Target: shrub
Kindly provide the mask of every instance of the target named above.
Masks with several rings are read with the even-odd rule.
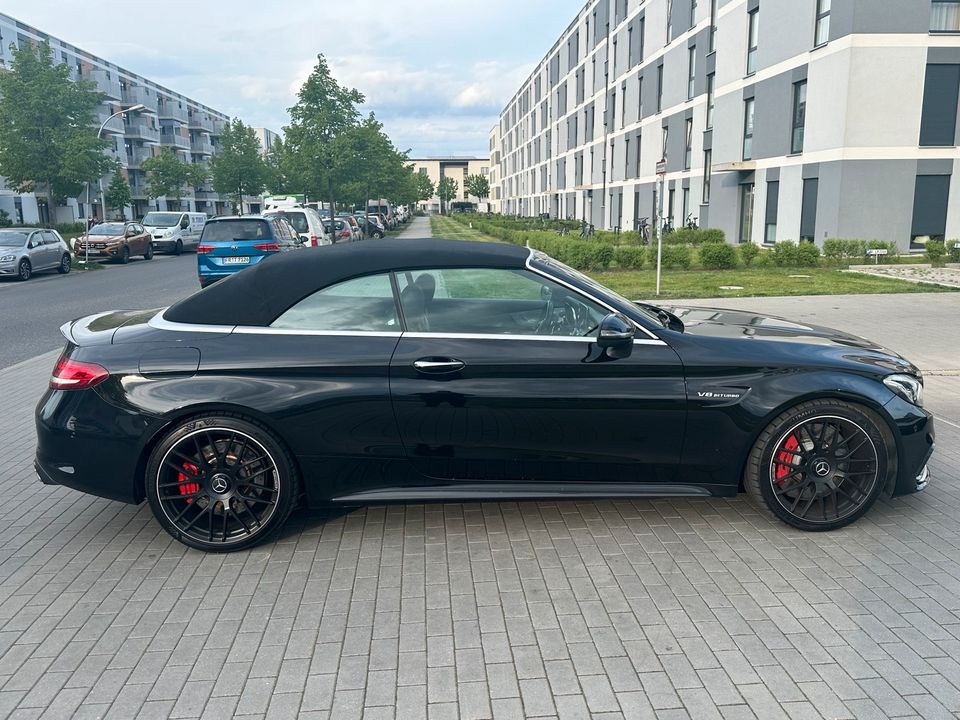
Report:
[[[823,248],[823,253],[826,259],[830,262],[838,265],[843,264],[846,259],[845,246],[846,241],[838,238],[829,238],[824,241]]]
[[[13,224],[8,212],[0,207],[0,227],[8,227]]]
[[[798,248],[796,243],[790,240],[786,240],[775,243],[772,249],[772,255],[771,259],[773,264],[778,267],[796,267],[798,264]]]
[[[614,257],[617,266],[621,269],[629,269],[633,270],[642,268],[645,260],[645,253],[644,248],[627,245],[622,245],[615,248]]]
[[[723,230],[718,228],[706,228],[696,231],[699,235],[698,244],[719,243],[725,243],[726,241],[725,235]]]
[[[942,267],[945,265],[946,247],[945,242],[933,240],[928,240],[925,245],[925,257],[930,262],[933,267]]]
[[[877,249],[887,251],[886,255],[877,256],[878,263],[898,263],[900,259],[899,247],[895,242],[891,242],[879,240],[873,240],[863,243],[864,249],[863,251],[865,256],[867,250]]]
[[[744,243],[740,248],[740,255],[746,268],[750,266],[761,252],[759,246],[753,243]]]
[[[948,251],[950,261],[955,263],[960,262],[960,239],[948,240],[946,244]]]
[[[818,267],[821,255],[820,250],[813,242],[801,242],[797,247],[797,267]]]
[[[698,248],[698,255],[701,265],[708,270],[723,270],[732,269],[737,266],[738,258],[738,253],[737,248],[732,245],[725,243],[710,242],[702,245]]]
[[[689,248],[684,245],[670,245],[664,244],[662,247],[662,267],[667,269],[676,268],[689,269],[691,262],[691,253]],[[657,249],[656,245],[651,245],[647,250],[647,260],[651,266],[656,267],[657,259]]]
[[[664,244],[677,245],[691,245],[695,244],[695,239],[697,231],[686,228],[680,228],[668,233],[664,234],[663,239]]]
[[[754,260],[752,264],[753,267],[762,268],[767,268],[773,266],[774,253],[770,250],[761,250]]]

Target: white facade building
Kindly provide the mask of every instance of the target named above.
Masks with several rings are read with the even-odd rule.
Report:
[[[442,177],[450,177],[457,182],[457,195],[450,203],[470,203],[478,207],[479,211],[485,211],[487,202],[490,198],[481,199],[468,194],[465,188],[465,179],[471,175],[482,175],[489,180],[490,166],[489,158],[450,156],[446,157],[424,158],[410,159],[410,165],[415,173],[421,173],[428,176],[436,189]],[[419,203],[418,209],[433,214],[439,213],[441,204],[439,197],[435,194],[433,198]]]

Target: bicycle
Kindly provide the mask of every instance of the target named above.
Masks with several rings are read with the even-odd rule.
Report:
[[[685,227],[690,230],[695,230],[699,229],[697,222],[698,218],[693,216],[691,212],[687,217],[684,224]]]
[[[663,223],[662,228],[662,232],[664,236],[668,235],[674,232],[674,228],[673,226],[672,219],[668,218]]]
[[[569,229],[566,225],[562,225],[558,231],[557,231],[559,236],[563,237],[569,235]]]
[[[646,245],[650,243],[651,229],[649,221],[649,217],[646,216],[639,219],[637,229],[640,235],[643,244]]]
[[[580,235],[581,238],[586,238],[594,235],[594,231],[595,229],[593,224],[582,223]]]

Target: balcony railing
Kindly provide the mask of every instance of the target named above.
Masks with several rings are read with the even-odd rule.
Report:
[[[162,119],[174,119],[182,122],[186,122],[188,118],[187,109],[180,107],[174,102],[163,102],[158,109],[158,116]]]
[[[118,116],[110,118],[111,113],[104,111],[98,112],[98,123],[106,123],[103,127],[103,134],[107,133],[124,134],[125,130],[123,121],[121,116]]]
[[[213,128],[213,121],[207,113],[194,111],[189,117],[188,122],[188,127],[193,130],[200,130],[208,132],[212,132]]]
[[[160,140],[162,144],[172,145],[186,149],[190,149],[190,138],[177,134],[166,134],[160,133]]]
[[[212,129],[211,133],[214,135],[218,135],[222,134],[226,121],[218,118],[213,118],[212,123]]]
[[[89,72],[85,78],[92,81],[96,84],[97,90],[105,94],[108,99],[121,100],[122,94],[119,80],[114,77],[107,77],[107,70],[95,69]]]
[[[158,129],[139,124],[128,124],[125,129],[125,135],[129,138],[137,139],[155,143],[160,142],[160,133]]]
[[[122,93],[124,103],[130,105],[142,104],[151,110],[156,110],[157,104],[157,100],[156,95],[150,93],[145,87],[139,86],[127,86]]]
[[[211,155],[214,151],[213,146],[209,141],[197,139],[191,142],[191,149],[193,153]]]
[[[133,153],[127,153],[126,157],[127,161],[127,167],[130,169],[136,169],[140,168],[143,161],[153,156],[152,153],[149,149],[141,149],[134,149]]]

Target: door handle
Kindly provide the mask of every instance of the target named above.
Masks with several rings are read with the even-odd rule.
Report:
[[[416,370],[426,373],[449,373],[458,371],[465,367],[465,363],[459,360],[451,358],[425,358],[414,361],[413,365]]]

